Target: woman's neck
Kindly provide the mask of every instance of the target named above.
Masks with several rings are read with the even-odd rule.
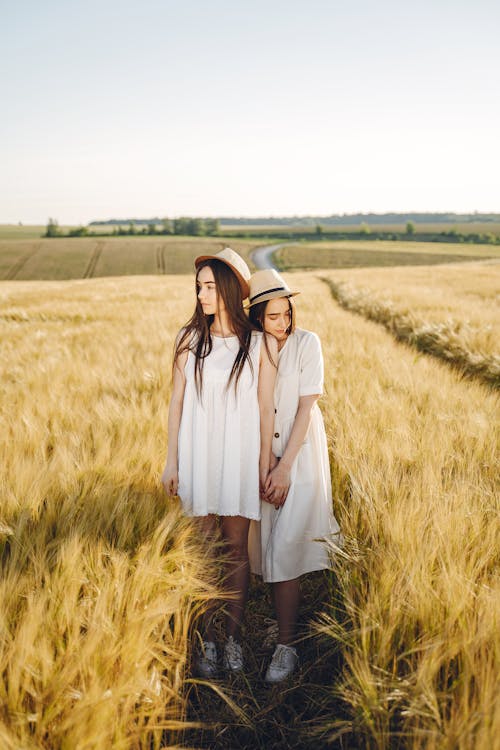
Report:
[[[214,319],[210,327],[210,332],[214,335],[223,336],[227,336],[234,335],[235,332],[230,323],[229,317],[226,311],[220,311],[214,315]]]

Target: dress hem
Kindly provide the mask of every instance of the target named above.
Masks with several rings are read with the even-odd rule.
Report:
[[[241,513],[221,513],[214,511],[209,511],[206,513],[190,513],[183,509],[184,514],[189,517],[194,518],[200,518],[205,517],[209,515],[213,515],[223,517],[241,517],[245,518],[249,520],[261,521],[261,516],[248,515]]]
[[[263,579],[263,583],[277,583],[295,579],[312,572],[317,572],[321,570],[332,570],[333,568],[331,564],[326,564],[322,566],[316,565],[312,568],[308,568],[298,573],[291,578],[286,578],[282,577],[276,578],[264,578],[263,574],[258,572],[252,571],[250,572],[254,575],[256,575]]]

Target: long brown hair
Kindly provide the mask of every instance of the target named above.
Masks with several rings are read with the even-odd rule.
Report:
[[[227,385],[234,379],[234,384],[236,388],[247,359],[253,375],[253,367],[249,355],[249,349],[252,331],[256,330],[245,313],[242,304],[240,283],[227,264],[216,259],[209,259],[198,265],[195,279],[196,305],[193,315],[183,328],[175,347],[174,356],[174,363],[179,355],[185,351],[192,351],[195,356],[195,381],[198,394],[201,394],[203,379],[203,369],[204,359],[212,352],[213,344],[210,328],[214,320],[214,315],[205,315],[198,297],[197,281],[200,270],[209,265],[214,275],[217,294],[223,301],[229,318],[230,326],[239,340],[239,350],[233,363]]]

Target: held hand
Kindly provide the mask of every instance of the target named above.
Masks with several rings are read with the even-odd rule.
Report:
[[[277,465],[279,461],[279,460],[271,451],[271,456],[269,470],[272,471]]]
[[[269,466],[267,462],[261,460],[259,463],[259,493],[261,500],[265,500],[265,487],[267,479],[269,472]]]
[[[269,471],[271,471],[277,466],[279,462],[279,458],[276,457],[274,453],[271,452],[271,457],[270,462]],[[265,493],[262,493],[261,498],[263,500],[269,503],[270,504],[274,504],[274,506],[276,510],[278,510],[280,506],[279,504],[275,504],[270,499],[266,497]]]
[[[265,491],[265,499],[278,507],[284,504],[287,496],[290,484],[290,470],[285,467],[280,461],[273,470],[268,475],[264,489]]]
[[[177,495],[178,487],[178,471],[176,466],[172,467],[167,464],[163,472],[162,477],[162,483],[167,495],[172,496]]]

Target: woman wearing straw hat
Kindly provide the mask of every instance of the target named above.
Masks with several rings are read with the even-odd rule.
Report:
[[[196,306],[192,317],[178,335],[174,351],[173,386],[168,419],[168,454],[162,480],[168,495],[179,495],[185,513],[199,518],[202,533],[209,540],[215,538],[218,526],[227,553],[228,567],[224,578],[233,595],[227,604],[227,639],[224,650],[223,666],[235,673],[243,668],[242,648],[238,640],[248,588],[249,570],[247,541],[250,519],[260,519],[259,481],[263,485],[269,470],[274,412],[273,393],[276,374],[277,344],[273,338],[262,347],[263,334],[254,329],[243,309],[243,301],[248,295],[249,269],[241,257],[229,247],[214,255],[196,257]],[[215,676],[217,669],[217,655],[212,618],[206,617],[198,669],[205,678]]]
[[[294,646],[300,597],[300,575],[330,567],[328,548],[320,539],[339,534],[339,527],[333,515],[330,472],[326,436],[322,416],[316,402],[323,390],[323,360],[320,342],[316,334],[295,327],[295,307],[292,297],[299,293],[291,290],[276,270],[261,270],[250,278],[250,319],[260,330],[273,335],[278,342],[279,362],[274,397],[275,410],[272,465],[262,493],[262,517],[260,523],[252,523],[249,542],[251,569],[273,585],[273,596],[278,622],[278,643],[265,677],[267,682],[279,682],[289,676],[297,666],[298,656]]]

